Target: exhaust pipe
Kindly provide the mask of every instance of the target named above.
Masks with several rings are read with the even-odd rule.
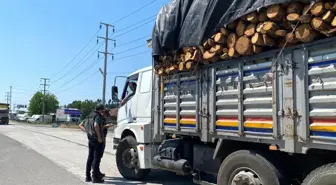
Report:
[[[191,173],[191,169],[189,165],[188,166],[188,161],[184,159],[181,159],[176,161],[168,159],[162,159],[161,156],[156,156],[153,158],[152,165],[155,167],[159,169],[161,169],[173,172],[183,175],[187,175]]]

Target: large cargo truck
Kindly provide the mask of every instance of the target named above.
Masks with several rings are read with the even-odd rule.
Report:
[[[120,103],[113,142],[116,149],[116,161],[120,174],[127,179],[134,180],[144,179],[152,169],[159,169],[193,177],[194,183],[205,184],[234,185],[288,185],[292,184],[313,185],[329,185],[336,184],[336,71],[336,37],[324,39],[247,56],[235,57],[225,61],[216,61],[189,71],[162,75],[154,73],[154,60],[152,66],[137,71],[129,75],[119,98],[117,85],[112,87],[112,100],[120,100]],[[243,1],[233,0],[236,6],[255,2],[249,0]],[[217,177],[215,182],[206,179],[210,175]],[[169,28],[157,23],[163,31]],[[165,20],[178,21],[181,19],[169,19],[168,14]],[[204,5],[209,1],[194,1]],[[177,36],[167,32],[165,36]],[[189,16],[188,19],[200,17]],[[236,13],[243,11],[244,7]],[[165,15],[161,14],[164,20]],[[152,46],[157,46],[157,42]]]
[[[5,103],[0,103],[0,124],[8,124],[9,122],[9,104]]]

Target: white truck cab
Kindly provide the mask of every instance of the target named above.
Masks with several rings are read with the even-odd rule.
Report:
[[[118,88],[115,86],[112,87],[112,99],[115,101],[119,101],[120,104],[118,108],[117,125],[114,131],[113,145],[117,152],[117,163],[126,161],[123,159],[118,159],[118,156],[132,155],[131,156],[136,155],[139,164],[135,164],[136,162],[132,161],[128,161],[129,165],[135,165],[142,169],[148,169],[151,168],[151,150],[148,145],[152,140],[151,126],[152,120],[151,116],[152,112],[151,108],[152,92],[152,67],[151,66],[139,70],[129,75],[127,78],[124,88],[118,97]],[[121,144],[124,140],[133,140],[128,143],[134,143],[133,150],[132,146],[125,146]],[[130,86],[131,83],[135,84],[135,93]],[[119,171],[126,171],[119,166],[128,166],[126,165],[118,165]],[[117,149],[119,146],[125,149]],[[146,173],[146,170],[142,170],[142,173]],[[134,146],[138,150],[134,150]],[[123,154],[119,154],[120,151]]]

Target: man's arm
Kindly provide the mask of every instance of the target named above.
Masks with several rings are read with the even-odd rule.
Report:
[[[94,126],[96,134],[97,134],[99,144],[100,143],[102,143],[102,138],[100,129],[101,123],[101,117],[100,119],[99,115],[97,115],[94,122]]]
[[[84,127],[84,121],[86,120],[83,120],[79,125],[80,129],[86,133],[86,131]]]

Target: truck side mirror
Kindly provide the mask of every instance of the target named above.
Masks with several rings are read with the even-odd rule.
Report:
[[[116,86],[112,86],[112,92],[111,90],[112,96],[112,101],[118,101],[118,87]]]

